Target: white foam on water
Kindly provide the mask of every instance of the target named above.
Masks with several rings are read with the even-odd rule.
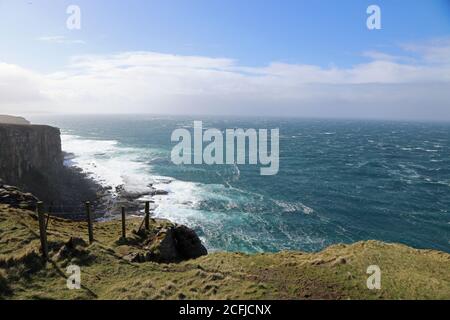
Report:
[[[300,202],[290,202],[286,201],[274,200],[274,201],[277,205],[283,209],[283,212],[289,213],[300,212],[305,213],[303,214],[309,215],[314,213],[314,209],[311,208],[307,206]]]
[[[74,154],[74,157],[70,160],[70,164],[80,168],[92,178],[105,187],[111,187],[113,194],[116,187],[122,185],[127,191],[134,192],[149,190],[148,185],[151,181],[151,176],[146,173],[146,165],[138,160],[139,154],[136,149],[119,147],[117,141],[111,140],[96,140],[84,139],[78,136],[70,135],[62,135],[62,145],[64,151]]]
[[[116,186],[123,186],[127,192],[144,192],[149,189],[149,183],[159,190],[167,191],[168,195],[143,196],[137,200],[152,200],[156,203],[152,207],[154,217],[165,218],[177,223],[183,224],[200,231],[199,236],[209,250],[215,250],[214,244],[209,242],[220,238],[225,243],[219,247],[227,246],[227,238],[231,243],[239,239],[248,247],[252,247],[255,251],[264,251],[258,244],[258,238],[254,235],[249,235],[247,231],[237,226],[229,235],[223,235],[224,225],[234,218],[229,213],[214,209],[210,210],[203,208],[205,201],[212,200],[225,205],[229,209],[243,208],[249,212],[253,212],[249,198],[262,201],[262,196],[248,191],[217,184],[204,184],[187,181],[183,181],[170,177],[158,175],[151,166],[151,159],[155,159],[155,152],[150,149],[121,146],[119,142],[114,140],[96,140],[68,134],[63,134],[62,139],[63,150],[73,154],[69,164],[80,168],[104,187],[111,187],[114,195]],[[315,211],[301,203],[281,203],[280,205],[285,212],[299,211],[309,215]],[[270,231],[263,226],[267,223],[257,214],[251,216],[252,221],[259,224],[264,237],[269,238],[273,236]],[[233,167],[234,173],[239,176],[239,168]],[[279,230],[289,238],[289,232],[281,229]]]
[[[167,191],[169,195],[160,195],[150,198],[156,202],[153,207],[155,216],[192,226],[193,217],[198,216],[199,211],[195,210],[198,206],[204,194],[203,188],[198,184],[191,182],[179,181],[173,178],[158,175],[153,173],[148,160],[154,158],[149,149],[124,147],[114,140],[100,140],[86,139],[75,135],[63,134],[62,139],[63,150],[74,155],[70,157],[69,165],[79,167],[93,179],[105,187],[110,187],[114,196],[116,187],[121,186],[128,192],[137,193],[150,191],[150,184],[157,189]],[[138,200],[151,200],[144,196]]]

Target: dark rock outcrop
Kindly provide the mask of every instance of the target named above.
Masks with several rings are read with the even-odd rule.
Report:
[[[95,260],[95,256],[90,253],[88,249],[88,245],[83,239],[76,237],[71,237],[67,242],[62,245],[53,257],[57,261],[62,262],[66,262],[62,265],[66,265],[70,262],[75,262],[80,265],[88,264]]]
[[[30,193],[25,193],[21,192],[18,188],[6,185],[2,185],[0,180],[0,203],[10,205],[11,207],[28,210],[35,210],[38,200],[35,196]]]
[[[176,244],[177,250],[181,256],[182,256],[186,259],[193,259],[207,254],[206,248],[202,245],[201,241],[195,232],[195,231],[183,225],[175,225],[174,232],[174,236],[176,240]]]
[[[128,211],[133,212],[138,212],[144,210],[145,206],[145,202],[139,198],[144,197],[151,197],[155,196],[168,195],[170,192],[163,190],[154,188],[150,183],[147,187],[140,190],[127,190],[124,185],[120,185],[115,187],[116,194],[112,202],[108,207],[109,211],[114,214],[120,214],[122,207],[126,207]]]
[[[146,256],[148,260],[163,262],[175,262],[185,260],[194,259],[207,254],[207,251],[201,242],[195,231],[185,226],[171,223],[166,227],[159,230],[159,231],[149,244],[145,247],[148,251]]]
[[[191,259],[194,259],[207,254],[207,250],[201,242],[195,231],[185,226],[176,224],[166,220],[153,219],[152,224],[155,228],[151,231],[142,231],[135,233],[138,238],[130,241],[123,258],[132,262],[141,262],[150,261],[167,263],[178,262]]]

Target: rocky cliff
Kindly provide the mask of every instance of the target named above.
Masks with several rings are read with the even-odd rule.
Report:
[[[60,130],[54,127],[42,125],[24,125],[0,123],[0,178],[3,184],[16,186],[27,192],[31,192],[44,202],[59,204],[66,206],[80,205],[85,201],[95,201],[96,195],[96,186],[75,170],[64,167],[63,162],[63,154],[61,148]]]
[[[63,166],[63,161],[61,147],[60,130],[51,126],[28,125],[0,124],[0,177],[5,183],[14,185],[30,191],[36,191],[49,184],[49,178],[58,174],[61,170]]]

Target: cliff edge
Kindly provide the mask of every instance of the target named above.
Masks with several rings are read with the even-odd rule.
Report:
[[[34,188],[37,183],[47,185],[49,184],[50,177],[56,175],[62,170],[63,162],[61,147],[60,131],[56,128],[48,126],[36,125],[26,125],[8,124],[0,123],[0,178],[6,183],[14,185],[23,188]]]
[[[317,253],[291,252],[269,253],[250,255],[239,253],[219,252],[206,255],[176,263],[159,263],[158,258],[175,243],[168,236],[168,230],[175,231],[173,223],[161,220],[152,220],[149,237],[132,232],[138,229],[142,219],[127,219],[127,240],[121,240],[121,221],[98,222],[94,224],[95,243],[88,245],[86,223],[56,218],[50,218],[47,230],[48,234],[50,263],[44,263],[41,257],[36,215],[32,212],[0,204],[0,298],[11,299],[450,299],[450,254],[432,250],[419,250],[403,245],[372,241],[335,245]],[[71,290],[67,288],[66,270],[69,265],[79,265],[81,274],[81,290]],[[367,287],[367,268],[372,265],[378,265],[381,271],[381,288],[372,290]],[[147,259],[137,258],[143,249],[147,252]],[[146,244],[141,239],[149,239],[150,243]],[[177,252],[183,252],[180,246]]]
[[[63,155],[61,145],[60,130],[54,127],[43,125],[0,123],[0,183],[15,186],[26,192],[31,192],[44,202],[69,207],[81,206],[84,201],[96,202],[98,186],[87,178],[80,172],[73,168],[68,168],[63,165]],[[11,117],[3,117],[3,120],[8,119],[12,122]]]

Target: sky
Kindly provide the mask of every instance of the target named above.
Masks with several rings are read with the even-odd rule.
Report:
[[[450,120],[450,0],[346,0],[244,0],[108,0],[0,0],[0,113],[20,114],[43,113],[139,113],[235,115]],[[366,23],[369,16],[366,8],[376,4],[381,10],[381,30],[369,30]],[[81,11],[80,29],[69,29],[66,22],[70,15],[66,11],[70,5],[77,5]]]

